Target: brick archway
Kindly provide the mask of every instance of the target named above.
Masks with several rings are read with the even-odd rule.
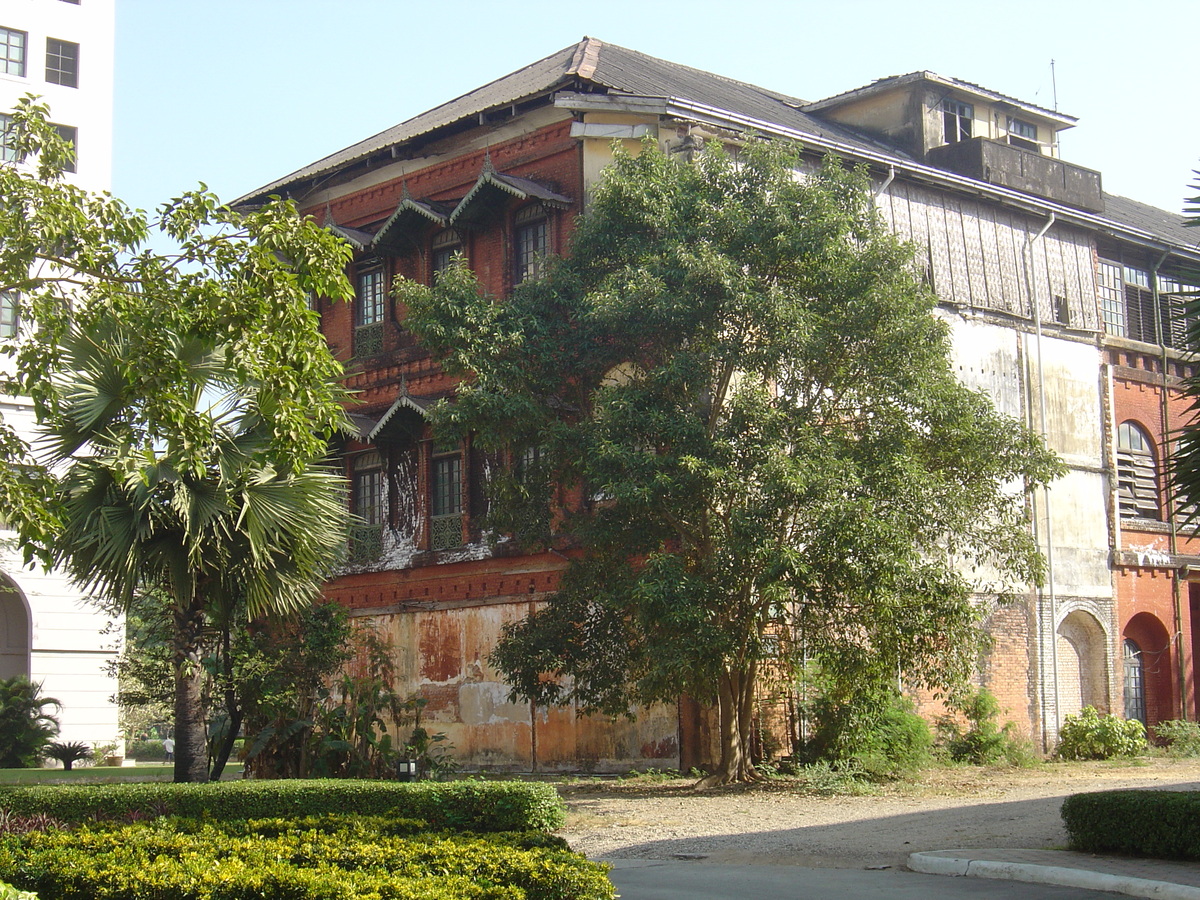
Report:
[[[1109,706],[1107,668],[1107,645],[1104,629],[1093,615],[1085,611],[1075,610],[1068,614],[1058,626],[1056,640],[1058,663],[1058,691],[1061,717],[1076,714],[1085,706],[1092,706],[1105,713]]]

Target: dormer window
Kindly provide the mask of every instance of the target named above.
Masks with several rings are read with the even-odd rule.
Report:
[[[943,99],[942,106],[944,129],[944,142],[950,144],[970,140],[973,136],[973,125],[974,110],[971,104],[949,99]]]
[[[1011,145],[1038,152],[1040,148],[1035,124],[1009,116],[1007,120],[1008,142]]]

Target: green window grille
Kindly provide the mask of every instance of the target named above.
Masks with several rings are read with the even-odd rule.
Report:
[[[382,525],[359,524],[350,526],[347,558],[347,562],[352,565],[363,565],[376,562],[382,554]]]
[[[431,549],[438,550],[461,546],[463,542],[462,533],[462,457],[457,455],[435,459],[433,465],[433,476],[431,497],[430,544]]]
[[[384,331],[382,322],[376,324],[360,326],[355,329],[354,336],[354,356],[359,357],[366,357],[380,354],[383,350],[383,337]]]

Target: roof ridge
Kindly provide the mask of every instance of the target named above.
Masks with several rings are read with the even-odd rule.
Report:
[[[594,78],[596,67],[599,61],[600,52],[603,46],[603,42],[585,35],[581,41],[576,47],[575,53],[568,69],[568,73],[575,74],[582,78],[590,80]]]
[[[606,49],[619,51],[637,56],[676,69],[684,70],[695,73],[729,84],[754,90],[762,95],[786,104],[796,104],[805,105],[810,101],[757,84],[708,70],[676,62],[638,50],[610,43],[606,44],[596,41],[597,45]],[[614,87],[605,83],[605,87]]]

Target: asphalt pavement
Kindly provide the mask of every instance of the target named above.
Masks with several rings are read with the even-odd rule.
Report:
[[[1025,900],[1082,900],[1117,895],[1166,900],[1200,900],[1200,864],[1129,858],[1103,857],[1065,851],[1041,850],[947,850],[911,854],[907,868],[843,869],[772,865],[733,865],[706,863],[701,857],[676,860],[622,859],[601,860],[613,866],[610,876],[623,900],[881,900],[987,900],[1019,896]]]

